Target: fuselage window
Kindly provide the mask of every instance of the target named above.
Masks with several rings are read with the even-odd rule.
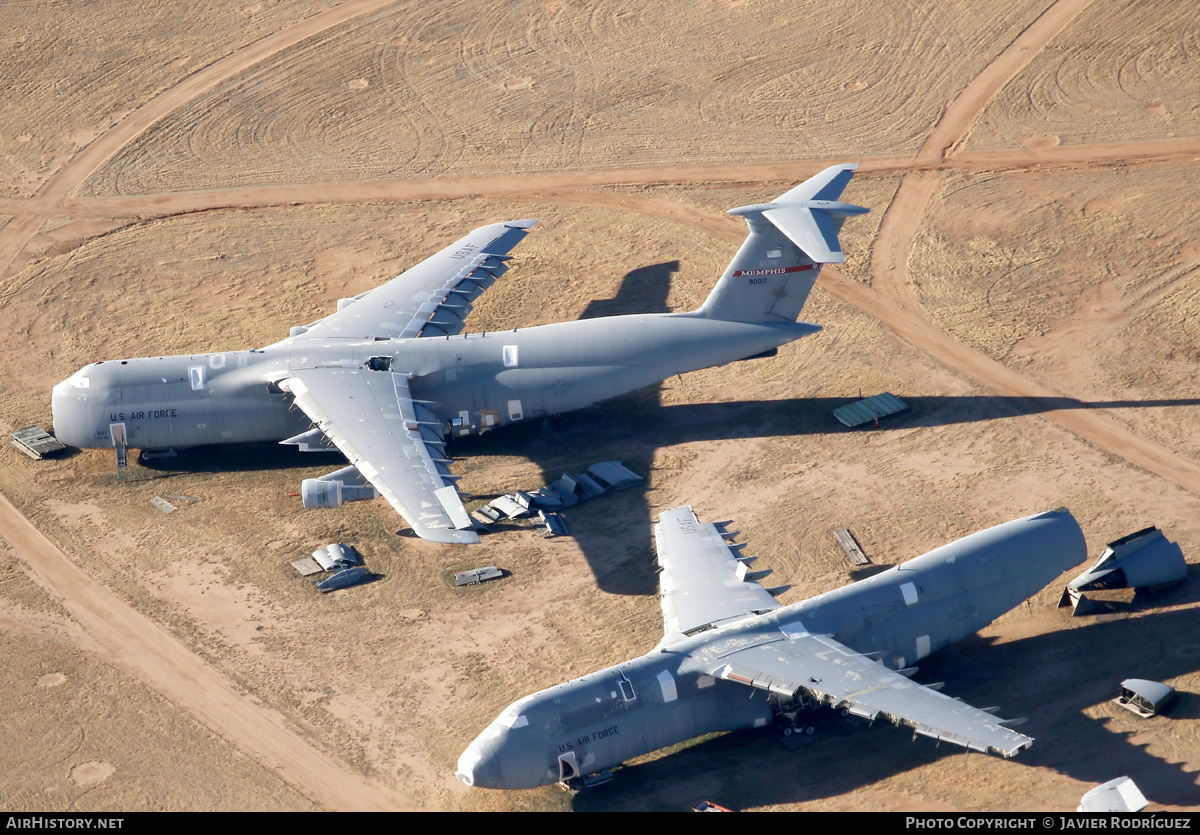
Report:
[[[503,347],[503,363],[505,367],[518,367],[518,346],[514,345],[507,345]]]
[[[202,366],[189,367],[190,382],[192,390],[202,390],[205,386],[205,368]]]

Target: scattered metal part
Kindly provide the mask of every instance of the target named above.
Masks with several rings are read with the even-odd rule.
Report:
[[[165,498],[191,502],[198,502],[202,500],[198,497],[195,497],[186,495],[167,493],[163,494]]]
[[[333,571],[362,564],[362,558],[352,546],[342,543],[332,543],[313,552],[312,557],[325,571]]]
[[[500,497],[472,513],[476,527],[487,530],[487,526],[504,518],[513,519],[525,518],[535,513],[539,516],[541,534],[547,538],[567,534],[566,522],[560,514],[553,512],[602,495],[610,489],[625,489],[641,482],[643,478],[624,467],[621,461],[609,461],[592,465],[587,473],[563,474],[559,480],[531,491],[516,491]],[[553,517],[554,522],[547,526],[547,517]],[[544,515],[541,511],[553,511]]]
[[[595,464],[588,468],[588,473],[599,486],[616,490],[628,489],[643,481],[642,477],[624,467],[622,461],[608,461]]]
[[[1121,683],[1121,694],[1113,701],[1146,719],[1160,712],[1171,700],[1175,693],[1175,689],[1161,682],[1138,679],[1127,679]]]
[[[904,402],[890,393],[886,392],[838,408],[833,411],[835,418],[844,425],[851,428],[874,421],[878,426],[878,420],[905,410],[909,408]]]
[[[516,494],[507,494],[494,500],[490,506],[501,513],[506,517],[511,519],[520,518],[530,515],[529,503],[523,504],[518,501]]]
[[[335,566],[344,567],[350,567],[364,563],[361,556],[353,546],[343,543],[332,543],[327,546],[327,551],[334,561]]]
[[[483,529],[487,530],[489,525],[498,522],[503,514],[490,503],[472,512],[472,516],[475,520],[476,526],[482,525]]]
[[[565,521],[561,514],[553,512],[539,511],[538,516],[541,522],[541,533],[544,538],[553,538],[557,536],[563,536],[568,534],[568,529]]]
[[[1058,607],[1073,606],[1073,615],[1085,614],[1090,607],[1082,592],[1089,591],[1128,588],[1157,589],[1185,580],[1187,574],[1187,565],[1179,545],[1168,540],[1157,527],[1151,526],[1111,542],[1095,564],[1068,584],[1060,598]]]
[[[315,584],[318,591],[325,593],[363,583],[371,576],[369,571],[363,566],[356,566],[339,570],[327,579]]]
[[[455,586],[474,585],[491,580],[503,577],[503,571],[495,566],[489,566],[456,573],[455,576]]]
[[[607,491],[587,473],[577,473],[570,477],[575,483],[575,494],[582,500],[586,500],[599,497]]]
[[[152,505],[163,513],[168,514],[174,512],[177,508],[160,496],[156,496],[148,500]]]
[[[1090,790],[1082,797],[1078,812],[1139,812],[1148,805],[1148,801],[1135,784],[1129,777],[1123,776],[1107,782]]]

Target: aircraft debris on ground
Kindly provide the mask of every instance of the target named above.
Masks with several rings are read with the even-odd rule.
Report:
[[[328,578],[315,584],[317,590],[324,593],[346,588],[363,583],[369,580],[372,576],[365,566],[353,566],[338,570]]]
[[[311,556],[295,561],[291,565],[303,576],[310,576],[324,572],[330,572],[331,576],[314,584],[318,591],[327,592],[366,582],[373,576],[363,565],[362,557],[354,547],[345,543],[332,543],[314,551]]]
[[[11,442],[13,446],[31,458],[38,460],[66,449],[67,446],[38,426],[28,426],[10,433]]]
[[[1143,718],[1148,718],[1162,712],[1175,695],[1175,689],[1164,683],[1140,679],[1128,679],[1121,682],[1121,693],[1113,702],[1130,710]]]
[[[454,574],[455,580],[455,586],[475,585],[492,580],[502,578],[505,572],[496,566],[488,566],[461,572]]]
[[[538,516],[541,522],[539,529],[543,537],[548,539],[568,535],[569,531],[564,518],[561,514],[553,512],[539,511]]]
[[[579,502],[598,497],[611,490],[628,489],[643,481],[642,477],[625,467],[621,461],[607,461],[591,465],[586,473],[564,474],[555,482],[528,492],[520,490],[501,496],[473,512],[473,515],[484,529],[504,518],[513,519],[523,518],[536,514],[552,536],[566,535],[566,525],[561,515],[552,512],[553,521],[549,521],[545,512],[573,506]]]
[[[1148,801],[1133,781],[1126,775],[1109,781],[1088,791],[1081,800],[1076,812],[1139,812],[1148,805]]]
[[[1069,583],[1060,598],[1058,607],[1073,606],[1073,615],[1085,615],[1090,609],[1089,602],[1082,592],[1128,588],[1155,590],[1183,581],[1187,576],[1187,565],[1179,545],[1167,539],[1157,527],[1151,526],[1111,542],[1096,563]]]
[[[834,417],[846,427],[853,428],[873,421],[877,427],[879,419],[893,415],[908,409],[908,405],[890,393],[886,392],[878,395],[860,400],[833,410]]]

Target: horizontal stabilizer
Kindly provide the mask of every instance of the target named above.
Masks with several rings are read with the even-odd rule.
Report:
[[[763,212],[763,216],[774,225],[811,259],[817,263],[843,263],[845,259],[838,238],[838,231],[835,219],[868,212],[866,208],[835,202],[820,204],[814,201],[799,205],[779,204]]]
[[[845,164],[830,167],[770,202],[743,206],[729,210],[730,214],[743,217],[748,225],[748,237],[698,312],[708,318],[751,323],[796,323],[823,264],[845,262],[838,237],[844,218],[868,212],[866,208],[838,201],[840,194],[852,177],[857,164]]]
[[[868,209],[837,200],[857,168],[857,163],[830,167],[769,203],[752,205],[729,210],[730,214],[745,216],[759,215],[771,223],[816,264],[843,263],[845,259],[838,239],[839,221],[847,217],[868,213]]]

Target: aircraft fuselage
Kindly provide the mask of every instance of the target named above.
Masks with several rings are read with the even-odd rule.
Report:
[[[648,655],[539,692],[513,703],[460,756],[457,777],[471,786],[500,789],[531,788],[608,769],[635,757],[711,732],[768,725],[782,696],[716,676],[729,652],[772,642],[783,647],[794,634],[827,635],[857,652],[878,654],[880,662],[898,671],[973,633],[1015,607],[1084,558],[1086,548],[1079,526],[1068,513],[1052,513],[1010,522],[964,538],[861,581],[793,605],[740,619],[690,636],[670,635]]]
[[[55,387],[52,396],[55,433],[62,442],[79,447],[114,447],[114,437],[126,447],[153,450],[217,444],[280,441],[306,430],[309,420],[289,407],[292,399],[274,384],[294,370],[323,366],[362,367],[409,374],[413,397],[429,402],[451,436],[480,432],[530,418],[564,413],[639,389],[677,374],[728,363],[767,351],[820,329],[805,323],[751,324],[708,319],[695,313],[622,316],[495,332],[403,340],[286,340],[258,350],[94,362]]]

